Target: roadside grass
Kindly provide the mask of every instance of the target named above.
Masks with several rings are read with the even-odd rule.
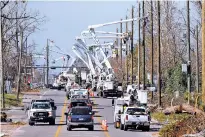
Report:
[[[156,120],[162,124],[163,124],[163,126],[159,131],[159,135],[163,137],[166,136],[168,136],[174,134],[174,133],[177,129],[176,130],[178,123],[179,123],[188,119],[192,116],[189,114],[184,113],[178,114],[165,115],[164,113],[160,112],[155,112],[157,113],[153,113],[151,114],[152,118]]]
[[[8,107],[14,106],[19,107],[17,106],[22,106],[22,94],[19,95],[19,100],[16,99],[16,94],[5,94],[5,106]],[[0,94],[1,98],[2,100],[2,94]]]

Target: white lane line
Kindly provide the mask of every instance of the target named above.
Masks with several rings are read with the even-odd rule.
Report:
[[[47,91],[45,91],[40,97],[40,99],[45,95]]]

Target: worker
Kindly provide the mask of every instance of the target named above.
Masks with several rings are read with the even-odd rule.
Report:
[[[123,114],[126,108],[127,106],[128,108],[128,104],[126,103],[124,103],[123,106]]]

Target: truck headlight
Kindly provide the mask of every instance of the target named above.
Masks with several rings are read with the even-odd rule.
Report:
[[[52,112],[48,112],[49,116],[52,116]]]

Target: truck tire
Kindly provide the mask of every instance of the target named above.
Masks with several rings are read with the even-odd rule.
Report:
[[[53,119],[49,121],[49,125],[55,125],[55,119]]]
[[[87,129],[90,131],[94,131],[94,126],[92,126]]]
[[[71,126],[67,126],[67,130],[70,131],[72,130]]]
[[[120,129],[123,130],[124,128],[124,126],[121,122],[120,124]]]
[[[144,126],[142,129],[142,131],[149,131],[150,130],[150,126]]]
[[[124,131],[127,131],[128,129],[127,125],[124,125]]]
[[[61,90],[61,87],[56,88],[59,90]]]
[[[29,121],[29,125],[32,126],[36,123],[35,122],[30,120]]]

